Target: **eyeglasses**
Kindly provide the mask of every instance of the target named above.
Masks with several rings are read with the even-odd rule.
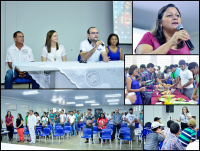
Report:
[[[94,35],[96,34],[99,34],[99,32],[93,32],[89,33]]]

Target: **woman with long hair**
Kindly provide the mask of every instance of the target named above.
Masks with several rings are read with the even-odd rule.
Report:
[[[182,131],[186,128],[188,127],[188,123],[191,118],[192,118],[191,113],[189,113],[189,111],[187,107],[183,107],[182,109],[182,113],[180,114],[180,118],[178,119],[172,119],[179,122],[181,122],[181,129]]]
[[[13,138],[13,127],[14,117],[12,116],[10,111],[7,111],[7,115],[5,117],[5,123],[7,128],[7,132],[8,130],[9,132],[8,136],[9,134],[9,142],[11,140],[12,142]]]
[[[106,124],[107,126],[108,122],[107,118],[106,118],[104,113],[101,113],[100,116],[97,121],[98,127],[98,131],[103,131],[102,130],[102,129],[106,129]],[[101,139],[99,137],[99,143],[101,143]],[[102,133],[100,132],[100,137],[102,137]],[[103,139],[103,143],[105,144],[105,139]]]
[[[21,114],[19,112],[17,115],[16,123],[16,127],[19,137],[19,141],[16,142],[24,142],[24,139],[23,128],[24,130],[23,125],[23,119]]]
[[[157,16],[155,23],[155,25],[152,31],[146,33],[141,40],[135,50],[136,55],[137,54],[171,54],[190,54],[190,50],[186,44],[185,41],[189,40],[191,38],[188,33],[184,30],[177,31],[177,25],[182,23],[181,22],[181,14],[178,8],[173,4],[168,4],[160,9]]]
[[[64,46],[60,44],[58,44],[58,36],[55,30],[50,30],[47,34],[46,38],[46,42],[44,47],[42,48],[42,52],[41,56],[42,58],[42,62],[58,62],[67,61],[66,56],[66,54]]]
[[[122,50],[119,46],[118,48],[119,43],[119,39],[118,35],[114,34],[110,34],[107,40],[107,44],[108,46],[106,48],[107,56],[110,57],[111,62],[113,60],[117,61],[115,60],[123,60],[123,55]]]

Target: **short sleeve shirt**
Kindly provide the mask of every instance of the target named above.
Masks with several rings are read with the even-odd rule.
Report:
[[[29,62],[34,61],[33,52],[32,54],[32,49],[29,47],[25,45],[24,44],[20,51],[18,48],[14,45],[16,44],[11,45],[7,50],[6,53],[6,61],[5,61],[6,63],[11,62]]]
[[[188,147],[187,146],[191,140],[194,141],[195,141],[196,133],[197,132],[189,127],[187,128],[185,128],[181,133],[178,138],[179,138],[180,141],[184,147]]]
[[[12,116],[8,117],[4,117],[6,118],[6,123],[9,123],[13,120],[11,119],[15,117]],[[13,123],[9,125],[9,126],[13,126]],[[6,124],[6,126],[7,126],[7,125]]]
[[[185,85],[190,79],[193,79],[193,75],[191,71],[186,68],[185,69],[180,71],[180,72],[181,86]],[[193,88],[193,83],[188,86],[184,88]]]
[[[54,121],[55,115],[56,114],[51,114],[50,112],[49,117],[52,123]]]
[[[87,61],[99,61],[99,58],[102,52],[106,52],[105,46],[99,45],[99,46],[95,51],[93,54]],[[89,39],[85,39],[87,40],[82,41],[80,45],[80,52],[88,52],[94,48],[96,46],[92,46],[91,41]]]
[[[91,114],[90,116],[88,115],[85,116],[86,122],[92,122],[92,121],[94,118],[95,117]]]
[[[135,113],[131,114],[130,113],[126,115],[126,117],[130,123],[133,121],[134,121],[135,117],[137,119],[136,115],[134,114]],[[132,127],[133,126],[135,126],[135,122],[133,122]],[[130,125],[129,122],[128,125]]]
[[[175,72],[176,76],[176,77],[180,77],[180,73],[181,69],[178,67],[177,67]]]
[[[77,120],[78,114],[76,113],[74,114],[73,114],[76,118],[75,117],[75,122],[77,122]]]
[[[60,114],[61,121],[59,122],[64,122],[66,115],[67,114]]]
[[[99,114],[95,113],[94,118],[95,116],[95,122],[96,124],[98,119],[100,116],[100,112]]]
[[[48,122],[48,118],[47,117],[43,117],[42,120],[43,125],[44,125]]]
[[[16,120],[17,128],[21,123],[22,120],[23,122],[23,118],[21,119],[17,118]],[[23,124],[19,127],[19,128],[23,128]]]
[[[66,55],[65,49],[63,45],[59,45],[59,49],[57,51],[56,48],[51,48],[51,52],[49,53],[48,53],[47,48],[45,45],[42,49],[42,53],[41,56],[44,57],[46,57],[48,63],[49,62],[62,62],[62,57]],[[56,58],[56,61],[53,59]]]
[[[75,115],[71,116],[70,114],[69,119],[71,124],[72,123],[75,121],[76,117]]]
[[[188,123],[190,119],[188,118],[189,117],[183,114],[180,114],[180,119],[182,123]],[[190,113],[186,113],[190,116],[192,115]]]
[[[38,115],[36,118],[36,124],[39,120],[40,122],[40,117]],[[35,125],[38,126],[41,124],[39,123],[37,124]]]

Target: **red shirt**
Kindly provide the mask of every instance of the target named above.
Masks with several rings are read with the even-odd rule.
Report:
[[[107,118],[103,119],[105,118],[101,118],[100,121],[98,117],[97,123],[101,125],[106,124],[104,123],[108,123],[108,122]],[[98,126],[99,129],[106,129],[106,125],[105,125],[102,127]]]
[[[8,122],[8,124],[13,120],[11,119],[15,117],[11,116],[9,117],[5,116],[7,124]],[[13,123],[9,125],[9,126],[13,126]],[[6,126],[7,126],[7,125],[6,124]]]

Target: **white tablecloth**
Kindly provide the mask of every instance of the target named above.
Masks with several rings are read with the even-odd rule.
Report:
[[[124,61],[112,61],[105,63],[107,62],[96,62],[80,63],[77,61],[69,61],[67,62],[14,62],[13,65],[13,70],[16,66],[21,71],[27,71],[38,84],[43,88],[50,88],[50,78],[49,74],[45,74],[44,71],[49,71],[52,67],[52,71],[59,71],[65,75],[71,82],[71,83],[75,84],[77,88],[124,88]],[[22,70],[22,69],[26,69],[27,70]],[[58,80],[60,79],[55,79]]]

